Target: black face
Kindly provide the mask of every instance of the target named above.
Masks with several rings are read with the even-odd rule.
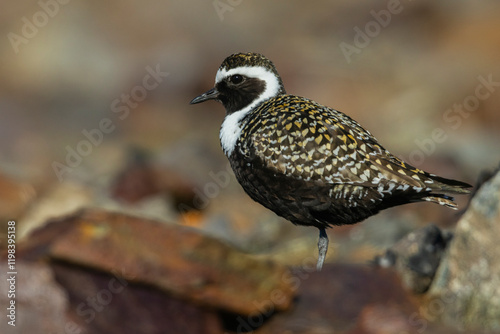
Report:
[[[229,114],[242,109],[247,106],[261,95],[265,91],[266,83],[262,80],[255,78],[250,78],[239,74],[235,74],[226,78],[217,84],[216,87],[193,99],[190,103],[193,104],[200,103],[209,100],[216,100],[221,102],[225,107],[227,114]]]
[[[235,74],[218,83],[215,87],[219,94],[217,98],[224,106],[228,114],[229,114],[242,109],[259,97],[264,92],[266,85],[264,81],[256,78],[251,78],[241,75]]]

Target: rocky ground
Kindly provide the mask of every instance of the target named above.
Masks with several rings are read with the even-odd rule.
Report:
[[[16,327],[9,325],[6,310],[0,322],[0,333],[420,333],[500,333],[500,248],[495,238],[500,232],[498,163],[500,135],[500,25],[497,2],[459,3],[455,1],[319,2],[212,1],[138,3],[130,0],[101,2],[44,0],[37,2],[19,1],[3,5],[0,14],[0,59],[0,271],[9,278],[8,246],[15,234],[16,297],[8,297],[12,281],[0,280],[0,302],[4,311],[13,299],[16,303]],[[216,102],[190,107],[189,100],[212,87],[216,69],[225,56],[238,51],[259,51],[274,61],[289,93],[308,97],[345,112],[371,131],[386,148],[414,165],[434,173],[475,184],[475,195],[458,197],[459,212],[428,203],[408,205],[387,210],[357,225],[330,230],[330,252],[323,272],[315,272],[317,230],[291,225],[250,200],[238,185],[218,144],[218,131],[225,112]]]

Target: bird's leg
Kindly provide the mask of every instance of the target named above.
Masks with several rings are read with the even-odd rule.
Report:
[[[319,228],[319,234],[318,249],[319,253],[317,265],[317,271],[321,270],[327,253],[329,240],[326,232],[324,228]]]

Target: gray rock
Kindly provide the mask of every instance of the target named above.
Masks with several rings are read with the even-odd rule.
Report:
[[[395,267],[401,277],[404,286],[413,292],[419,294],[427,291],[433,279],[442,257],[449,242],[452,237],[451,233],[442,231],[436,226],[431,224],[410,233],[393,246],[386,251],[384,255],[376,257],[374,261],[376,265],[383,267]]]
[[[500,330],[500,244],[499,240],[500,232],[500,169],[480,187],[473,198],[466,212],[457,225],[454,237],[444,258],[439,267],[429,292],[430,299],[429,312],[433,312],[435,317],[441,317],[443,321],[462,328],[478,328],[494,330]],[[441,307],[433,307],[439,303]]]

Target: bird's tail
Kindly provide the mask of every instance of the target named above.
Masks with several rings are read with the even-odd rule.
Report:
[[[433,191],[440,192],[447,194],[468,194],[472,191],[466,188],[471,188],[472,186],[464,182],[459,181],[445,178],[441,177],[431,174],[430,176],[436,183],[432,187]]]
[[[435,195],[431,196],[422,197],[421,200],[432,202],[444,206],[457,210],[458,209],[458,205],[454,202],[454,198],[450,196],[442,194],[433,194]]]
[[[432,178],[435,182],[432,186],[432,190],[430,196],[423,197],[422,200],[433,202],[456,210],[458,207],[454,201],[454,197],[445,194],[468,194],[472,191],[466,188],[471,188],[472,186],[464,182],[459,181],[445,178],[430,174],[430,178]]]

